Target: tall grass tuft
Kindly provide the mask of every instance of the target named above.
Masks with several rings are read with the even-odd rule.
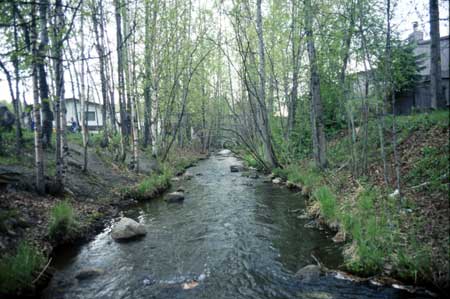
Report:
[[[57,239],[65,237],[71,237],[77,231],[78,225],[75,216],[74,210],[71,204],[66,200],[59,202],[55,204],[50,213],[49,236],[53,239]]]
[[[319,201],[321,211],[323,215],[326,219],[331,221],[336,219],[338,213],[337,210],[337,206],[336,197],[329,187],[325,186],[322,186],[314,191],[313,193],[313,197],[317,200]]]
[[[158,174],[153,174],[147,177],[135,186],[124,191],[124,198],[132,198],[138,200],[145,200],[150,199],[156,196],[164,191],[170,187],[170,180],[173,175],[173,171],[172,168],[164,164],[163,166]]]
[[[45,260],[45,259],[41,252],[34,247],[22,241],[18,246],[16,254],[4,256],[0,261],[0,294],[4,293],[12,293],[24,288],[31,287],[36,274],[42,266]]]

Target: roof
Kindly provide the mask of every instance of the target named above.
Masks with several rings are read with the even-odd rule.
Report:
[[[418,46],[419,45],[423,45],[431,43],[431,39],[427,40],[421,40],[417,41]],[[441,42],[446,40],[450,38],[450,36],[448,35],[446,36],[441,36],[440,39]]]
[[[102,106],[104,105],[101,104],[96,102],[88,101],[84,101],[87,103],[91,105]],[[76,98],[66,98],[65,100],[66,102],[71,101],[75,101],[80,102],[80,100]]]

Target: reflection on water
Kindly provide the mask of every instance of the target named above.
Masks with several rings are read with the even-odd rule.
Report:
[[[182,184],[186,191],[185,203],[179,204],[167,204],[159,198],[122,213],[145,224],[148,234],[143,238],[134,242],[118,243],[111,240],[108,229],[97,236],[95,240],[79,248],[68,249],[54,260],[54,266],[59,269],[43,297],[47,298],[259,298],[409,298],[407,294],[390,289],[358,284],[326,276],[313,283],[299,283],[293,275],[300,268],[313,262],[311,256],[312,252],[330,268],[338,267],[342,260],[339,247],[332,243],[327,232],[303,228],[307,220],[297,219],[296,215],[288,211],[304,208],[304,202],[300,196],[285,189],[257,180],[241,177],[241,173],[230,173],[229,166],[238,162],[234,157],[213,157],[190,169],[193,174],[201,174]],[[96,268],[104,270],[103,274],[78,282],[74,277],[77,272],[87,268]],[[192,284],[193,279],[199,283]]]

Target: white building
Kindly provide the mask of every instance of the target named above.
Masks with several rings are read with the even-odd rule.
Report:
[[[103,128],[104,122],[102,112],[102,105],[94,102],[86,101],[86,108],[87,126],[90,131],[95,131],[99,130]],[[77,121],[76,115],[78,115],[78,121],[80,126],[81,120],[81,104],[80,100],[72,98],[68,98],[66,101],[66,107],[67,113],[66,115],[67,125],[71,126],[73,121]]]

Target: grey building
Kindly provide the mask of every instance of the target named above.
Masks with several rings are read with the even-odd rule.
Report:
[[[430,50],[431,40],[423,40],[423,33],[419,31],[416,23],[414,23],[414,32],[410,34],[409,39],[417,44],[414,52],[417,56],[421,55],[424,59],[421,59],[420,79],[414,87],[407,91],[397,94],[395,109],[396,114],[409,114],[414,111],[425,111],[431,107],[430,73]],[[441,83],[443,98],[438,103],[438,108],[443,108],[449,106],[449,55],[449,36],[440,37],[441,65],[442,76]]]

